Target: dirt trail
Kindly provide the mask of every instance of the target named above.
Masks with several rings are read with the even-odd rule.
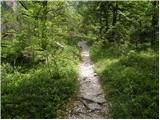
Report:
[[[105,99],[105,96],[100,84],[97,76],[93,68],[93,64],[92,66],[91,63],[89,56],[89,52],[87,44],[85,41],[82,41],[78,43],[78,45],[81,49],[81,55],[82,61],[80,65],[79,63],[79,75],[80,89],[79,94],[76,101],[74,101],[73,105],[69,113],[68,118],[71,119],[101,119],[108,118],[108,105]]]

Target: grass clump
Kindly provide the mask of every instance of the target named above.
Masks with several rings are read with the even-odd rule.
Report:
[[[121,51],[120,47],[111,46],[111,47],[104,49],[97,45],[93,45],[90,51],[91,51],[91,57],[94,62],[95,62],[95,67],[98,74],[100,76],[102,85],[106,93],[107,98],[111,103],[112,104],[111,113],[113,118],[158,118],[159,105],[159,101],[158,94],[159,94],[158,87],[159,89],[158,82],[158,54],[154,51],[149,49],[144,51],[140,51],[131,49],[129,48],[125,50],[127,51],[121,52]]]
[[[2,118],[14,119],[27,118],[25,119],[34,118],[63,118],[63,111],[61,110],[61,106],[63,106],[67,101],[70,98],[76,93],[78,87],[77,78],[77,71],[76,66],[78,62],[78,57],[77,57],[72,53],[71,49],[73,49],[77,52],[76,48],[68,46],[66,46],[64,50],[59,57],[57,57],[55,61],[54,61],[52,57],[49,58],[48,63],[44,63],[38,64],[32,68],[26,70],[25,72],[20,69],[17,69],[18,65],[17,67],[13,67],[11,64],[7,63],[3,63],[2,66],[2,82],[1,80],[2,87],[1,92],[2,106],[1,111],[2,109]],[[64,57],[68,55],[69,57],[70,55],[70,60],[68,60],[68,59]]]

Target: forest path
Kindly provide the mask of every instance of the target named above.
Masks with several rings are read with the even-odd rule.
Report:
[[[105,99],[105,96],[100,84],[97,76],[94,70],[89,57],[89,52],[88,47],[86,41],[80,41],[78,44],[78,45],[81,49],[81,55],[82,61],[79,65],[79,75],[80,89],[79,94],[77,98],[74,102],[70,111],[69,110],[68,118],[71,119],[102,119],[110,117],[106,114],[108,114],[108,105]]]

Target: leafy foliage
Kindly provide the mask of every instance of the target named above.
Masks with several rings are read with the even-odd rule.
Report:
[[[92,56],[92,60],[94,60],[96,64],[96,70],[100,76],[102,84],[106,92],[107,100],[108,98],[111,102],[112,106],[112,110],[111,113],[114,119],[115,118],[158,118],[158,112],[159,108],[158,107],[159,102],[158,93],[159,95],[158,88],[158,54],[153,51],[154,50],[140,51],[132,50],[131,48],[127,48],[130,49],[127,55],[119,54],[116,47],[111,47],[107,50],[101,49],[97,47],[93,46],[91,50]],[[101,52],[101,54],[98,53],[99,49]]]
[[[159,105],[159,101],[158,82],[159,84],[158,75],[158,54],[157,50],[158,46],[158,39],[156,33],[158,25],[158,21],[157,23],[155,17],[158,13],[157,10],[158,6],[156,1],[150,2],[143,1],[143,2],[114,2],[100,2],[100,4],[95,4],[98,2],[91,2],[96,5],[91,9],[97,12],[97,14],[93,15],[94,19],[99,13],[101,20],[97,19],[97,23],[100,23],[100,32],[96,32],[100,36],[98,39],[91,43],[92,46],[90,51],[92,60],[96,63],[95,67],[97,72],[101,79],[102,85],[106,93],[106,98],[111,102],[112,106],[110,113],[115,118],[158,118]],[[108,9],[103,9],[105,5],[111,7]],[[100,12],[97,11],[95,6],[97,6]],[[104,14],[101,14],[101,12],[108,12]],[[90,24],[94,24],[91,21]],[[107,14],[108,17],[104,16]]]
[[[1,90],[2,98],[2,118],[18,118],[16,119],[25,118],[63,118],[63,110],[61,110],[61,106],[65,104],[69,98],[73,97],[78,89],[77,76],[77,70],[76,66],[79,61],[79,52],[75,46],[76,40],[79,40],[79,38],[75,36],[75,41],[71,42],[72,38],[68,33],[70,32],[70,29],[74,28],[76,22],[79,18],[74,18],[75,15],[72,13],[68,6],[73,3],[65,2],[67,3],[56,1],[58,2],[50,2],[46,1],[42,2],[26,1],[19,1],[15,13],[10,7],[10,11],[6,8],[5,4],[5,0],[2,5],[2,24],[4,25],[4,29],[2,32],[2,81],[2,92]],[[67,24],[72,21],[72,26]],[[74,35],[76,32],[74,29],[73,31]],[[59,16],[60,13],[63,16]],[[11,19],[12,15],[14,19]]]

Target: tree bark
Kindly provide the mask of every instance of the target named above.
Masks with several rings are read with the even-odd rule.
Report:
[[[117,20],[118,10],[118,6],[117,2],[114,3],[116,4],[115,7],[113,5],[112,10],[113,8],[112,12],[113,16],[112,25],[114,26],[116,24]]]
[[[157,33],[158,29],[157,31],[158,19],[158,12],[156,10],[157,5],[157,1],[152,1],[153,10],[152,19],[152,30],[153,28],[152,33],[151,46],[153,46],[157,43],[158,44],[157,40],[158,42],[157,38],[158,39],[156,31]]]
[[[43,8],[42,9],[42,15],[41,19],[42,27],[42,34],[41,32],[42,36],[42,48],[45,49],[46,49],[47,45],[47,38],[46,33],[47,33],[46,29],[47,25],[46,27],[47,13],[47,2],[49,1],[44,1],[41,3]]]
[[[106,32],[108,29],[108,19],[109,7],[108,3],[106,3],[105,8],[105,16],[106,28]]]

